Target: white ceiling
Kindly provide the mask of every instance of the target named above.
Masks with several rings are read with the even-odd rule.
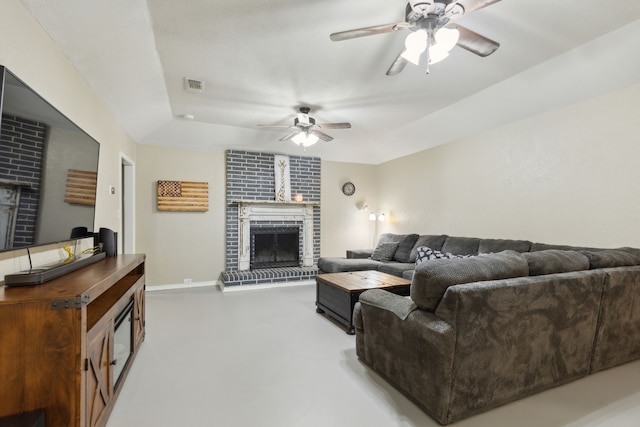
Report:
[[[388,77],[384,74],[404,44],[405,33],[391,33],[338,42],[328,39],[331,32],[404,21],[405,0],[262,0],[258,2],[219,0],[114,0],[104,1],[68,0],[21,0],[113,113],[125,131],[138,143],[218,150],[231,148],[302,155],[302,149],[289,142],[277,142],[286,131],[258,129],[257,124],[290,125],[300,105],[310,106],[318,123],[350,121],[352,128],[326,131],[336,139],[309,147],[305,154],[329,160],[376,164],[454,140],[481,131],[640,82],[640,0],[505,0],[465,16],[456,22],[502,44],[495,54],[482,58],[456,47],[445,61],[432,66],[430,75],[410,64],[398,76]],[[184,91],[184,77],[206,81],[202,95]],[[185,114],[194,115],[195,121],[183,120]]]

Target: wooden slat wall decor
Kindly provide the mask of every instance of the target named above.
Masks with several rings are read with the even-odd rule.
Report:
[[[170,181],[159,181],[157,185],[158,211],[200,211],[198,212],[208,211],[208,182]]]
[[[96,191],[97,183],[97,172],[85,171],[70,169],[69,168],[67,176],[66,188],[64,201],[68,203],[75,204],[95,206]]]

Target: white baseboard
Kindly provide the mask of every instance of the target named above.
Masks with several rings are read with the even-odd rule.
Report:
[[[249,285],[245,285],[229,286],[225,287],[223,283],[218,280],[218,285],[222,292],[231,292],[244,291],[275,288],[287,287],[300,286],[315,285],[316,281],[313,279],[311,280],[296,281],[284,282],[270,283]]]
[[[145,289],[147,292],[154,291],[171,290],[193,288],[198,287],[206,287],[219,285],[219,281],[209,281],[207,282],[193,282],[189,284],[172,284],[151,286],[147,286]]]

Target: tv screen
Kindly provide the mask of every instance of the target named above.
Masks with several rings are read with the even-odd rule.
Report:
[[[4,67],[0,67],[0,251],[4,251],[53,243],[90,235],[94,231],[95,203],[99,150],[99,144]]]

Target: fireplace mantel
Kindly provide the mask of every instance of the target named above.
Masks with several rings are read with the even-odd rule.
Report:
[[[302,201],[298,202],[294,201],[284,202],[272,200],[250,200],[238,199],[236,200],[231,200],[230,203],[233,204],[237,204],[240,208],[244,205],[271,205],[294,206],[304,206],[308,205],[312,206],[319,205],[321,202],[306,201]]]
[[[303,225],[302,240],[302,266],[308,267],[313,265],[313,207],[319,205],[319,202],[304,201],[298,202],[281,202],[269,200],[231,200],[232,204],[238,204],[238,224],[239,236],[238,269],[241,271],[250,269],[250,229],[252,221],[302,221]]]

